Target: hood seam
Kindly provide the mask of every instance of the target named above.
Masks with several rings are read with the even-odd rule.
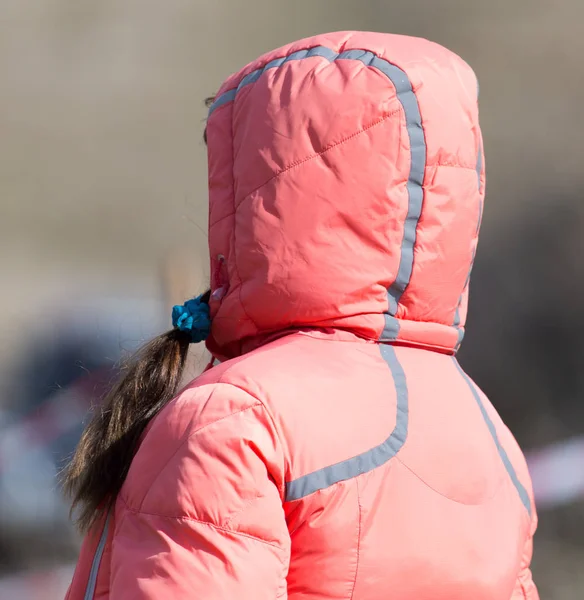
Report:
[[[400,106],[370,123],[366,126],[334,143],[331,143],[320,151],[302,159],[299,159],[283,168],[257,187],[249,192],[245,194],[240,204],[250,196],[281,175],[289,171],[323,155],[329,151],[345,143],[383,123],[393,116],[399,113],[403,113],[403,108]],[[234,209],[237,210],[239,205]]]
[[[255,335],[259,334],[260,330],[257,324],[251,317],[247,311],[243,302],[242,296],[243,282],[239,269],[237,261],[236,221],[237,212],[236,199],[235,160],[235,153],[234,104],[231,104],[231,149],[232,153],[231,160],[232,182],[233,212],[233,226],[231,235],[233,246],[233,264],[238,280],[238,290],[237,295],[242,311],[255,330]],[[241,350],[241,341],[238,341],[239,346]],[[229,254],[225,251],[225,255]],[[229,274],[229,269],[226,270]]]

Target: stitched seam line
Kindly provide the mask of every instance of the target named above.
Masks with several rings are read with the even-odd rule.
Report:
[[[128,512],[137,515],[156,517],[171,520],[194,522],[199,524],[208,526],[224,533],[228,533],[254,540],[276,548],[282,550],[281,546],[275,542],[272,542],[250,534],[230,529],[202,520],[182,515],[175,516],[149,512],[144,511],[131,508],[126,502],[124,498],[120,496],[120,498]]]
[[[319,157],[338,146],[383,123],[396,114],[404,111],[401,106],[375,120],[365,127],[347,136],[336,142],[331,143],[317,153],[313,154],[309,156],[295,161],[274,174],[264,182],[246,194],[238,206],[247,198],[269,183],[283,174],[305,163]]]
[[[281,448],[283,455],[285,446],[282,442],[282,438],[278,429],[274,418],[271,412],[262,400],[244,388],[235,384],[223,381],[223,379],[235,365],[230,365],[221,375],[218,382],[219,383],[233,387],[243,392],[256,400],[258,404],[262,406],[272,426],[275,435]],[[284,472],[283,477],[279,491],[282,501],[284,501],[285,495],[285,485],[286,477]],[[286,465],[284,465],[284,470],[286,469]]]
[[[229,527],[234,519],[240,515],[252,504],[263,497],[261,493],[257,493],[255,496],[246,500],[243,505],[240,509],[234,512],[226,519],[224,523],[224,527]]]
[[[359,486],[358,477],[355,481],[357,493],[358,511],[358,529],[357,552],[357,557],[355,571],[355,576],[349,600],[353,599],[358,573],[360,558],[361,533],[362,525],[362,509]]]
[[[438,167],[443,168],[459,168],[465,170],[472,170],[476,175],[476,167],[471,167],[466,165],[455,163],[437,163],[433,164],[428,164],[426,168],[430,169]]]
[[[184,440],[183,439],[168,459],[152,481],[149,488],[140,502],[138,510],[142,510],[141,509],[148,496],[148,493],[152,488],[160,475],[166,468],[171,461],[186,444],[189,440],[203,430],[215,424],[246,411],[260,406],[264,407],[262,403],[258,401],[252,405],[224,416],[212,422],[205,424],[189,434]],[[210,394],[209,399],[210,399],[217,389],[216,387]]]
[[[286,556],[282,563],[282,568],[280,576],[280,581],[278,585],[280,587],[283,581],[283,591],[276,596],[276,600],[282,598],[287,599],[287,582],[286,578],[290,563],[291,540],[288,538],[290,542],[284,549],[286,552]]]
[[[237,212],[235,186],[235,173],[234,169],[235,165],[234,114],[234,104],[232,104],[231,115],[231,147],[232,155],[231,159],[232,171],[232,186],[233,208],[233,228],[232,232],[233,246],[233,263],[235,272],[239,281],[238,299],[243,312],[249,321],[254,327],[257,333],[259,332],[259,328],[247,311],[242,300],[242,293],[243,281],[240,274],[237,259],[236,226],[236,214]]]
[[[235,211],[233,211],[219,218],[215,221],[209,224],[209,230],[217,224],[226,219],[235,215]]]
[[[473,503],[461,501],[451,497],[439,491],[427,482],[410,467],[402,461],[398,455],[394,458],[417,479],[427,488],[439,496],[456,504],[472,507],[481,506],[490,502],[499,492],[504,482],[503,477],[491,495],[488,496],[478,503],[474,502]]]

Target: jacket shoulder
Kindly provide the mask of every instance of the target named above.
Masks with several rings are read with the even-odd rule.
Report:
[[[247,391],[236,385],[223,381],[214,374],[195,381],[183,390],[156,416],[148,427],[132,463],[121,493],[121,501],[130,510],[170,516],[181,516],[193,507],[189,499],[189,488],[198,485],[208,486],[209,478],[219,474],[222,462],[230,461],[232,469],[236,467],[235,457],[244,455],[245,438],[250,444],[265,445],[265,453],[273,459],[276,445],[273,435],[271,421],[262,402]],[[203,473],[206,478],[196,481]]]

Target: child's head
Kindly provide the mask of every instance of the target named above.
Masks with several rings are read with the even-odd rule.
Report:
[[[426,40],[385,34],[344,32],[309,38],[266,54],[225,81],[210,106],[206,133],[209,153],[210,210],[209,236],[214,290],[221,288],[220,300],[210,302],[214,319],[210,347],[221,356],[234,356],[251,347],[266,335],[295,327],[339,327],[373,340],[406,342],[453,352],[461,341],[466,312],[468,278],[476,246],[484,189],[481,136],[478,122],[477,81],[470,67],[450,51]]]
[[[88,426],[65,477],[65,486],[80,509],[79,524],[85,530],[114,503],[146,425],[173,397],[180,383],[190,342],[200,340],[211,329],[208,345],[217,357],[232,357],[259,345],[267,336],[296,328],[343,329],[370,340],[405,343],[454,353],[461,341],[467,306],[468,281],[476,247],[484,193],[484,174],[475,74],[461,59],[444,48],[424,40],[392,35],[354,32],[323,35],[270,52],[228,79],[210,104],[206,135],[209,150],[211,293],[174,309],[175,328],[149,343],[126,368],[125,374]]]

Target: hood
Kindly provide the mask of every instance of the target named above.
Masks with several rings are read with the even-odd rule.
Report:
[[[213,298],[210,305],[213,322],[209,350],[223,359],[240,355],[275,334],[302,328],[343,329],[370,340],[407,344],[455,353],[462,340],[467,309],[469,278],[476,247],[484,194],[484,168],[481,136],[478,119],[477,80],[471,68],[452,52],[427,40],[388,34],[356,32],[338,32],[302,40],[268,53],[230,77],[220,89],[210,110],[207,127],[210,201],[209,230]]]

